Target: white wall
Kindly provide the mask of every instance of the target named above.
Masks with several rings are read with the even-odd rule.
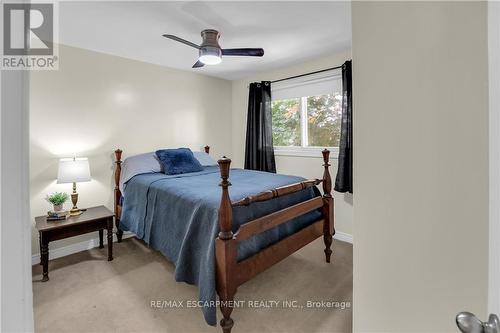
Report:
[[[58,157],[89,156],[92,178],[91,182],[78,184],[79,208],[103,204],[113,209],[113,151],[118,147],[124,151],[124,156],[154,150],[159,148],[185,146],[198,150],[207,144],[211,146],[213,156],[231,155],[231,85],[229,81],[209,77],[71,47],[61,46],[59,71],[37,71],[32,73],[30,114],[31,152],[31,216],[43,215],[51,207],[44,199],[45,195],[54,191],[71,192],[71,184],[56,184]],[[84,237],[69,239],[51,243],[52,249],[97,236],[89,235]],[[33,230],[33,253],[39,253],[38,236]],[[70,202],[65,206],[70,209]]]
[[[244,163],[244,158],[246,134],[246,123],[248,103],[248,83],[266,80],[274,80],[332,67],[340,65],[347,60],[351,59],[351,55],[350,50],[339,52],[323,58],[297,65],[269,72],[265,72],[240,80],[233,81],[232,86],[232,143],[233,153],[232,158],[234,167],[243,167]],[[277,173],[297,175],[307,178],[321,178],[323,171],[321,153],[317,158],[284,156],[276,156]],[[351,194],[343,194],[334,192],[335,214],[335,227],[338,234],[352,235],[352,210],[353,200]],[[336,175],[337,169],[337,156],[331,156],[331,172],[333,179]]]
[[[354,332],[457,332],[453,317],[461,310],[472,311],[485,320],[487,311],[488,243],[488,91],[487,2],[352,2],[353,37],[354,133],[354,181],[355,205],[353,227],[356,240],[354,250]]]

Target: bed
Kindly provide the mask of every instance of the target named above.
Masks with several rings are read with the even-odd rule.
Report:
[[[118,242],[122,240],[123,231],[130,231],[153,248],[159,251],[175,264],[175,280],[197,285],[199,289],[199,303],[208,324],[216,326],[216,308],[220,307],[223,317],[220,322],[224,333],[230,333],[234,323],[231,318],[234,296],[238,287],[253,277],[319,237],[324,237],[326,261],[330,263],[332,238],[334,233],[333,212],[333,199],[331,195],[331,178],[329,172],[329,151],[325,149],[322,153],[324,162],[324,173],[322,179],[305,180],[300,177],[281,175],[250,170],[230,169],[231,160],[225,157],[217,161],[217,166],[205,166],[202,171],[176,175],[166,175],[158,172],[136,175],[128,181],[125,190],[121,184],[122,151],[118,149],[115,153],[115,211]],[[323,187],[323,196],[315,186],[321,183]],[[207,145],[204,150],[208,154],[210,149]]]

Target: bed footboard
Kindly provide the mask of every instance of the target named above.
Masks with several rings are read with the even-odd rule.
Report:
[[[323,214],[324,220],[323,229],[323,233],[325,248],[324,253],[325,251],[326,262],[330,264],[331,255],[332,253],[331,246],[335,232],[334,225],[334,213],[333,198],[331,193],[332,187],[332,183],[331,176],[329,172],[329,166],[330,168],[329,159],[330,151],[325,148],[322,152],[324,162],[323,187]]]
[[[222,180],[220,184],[222,191],[219,213],[219,223],[220,231],[216,241],[217,290],[220,300],[220,306],[223,317],[220,323],[224,333],[230,333],[234,323],[231,317],[233,301],[238,286],[275,264],[316,239],[323,236],[325,247],[325,253],[326,263],[330,262],[332,252],[331,248],[334,231],[332,185],[331,177],[329,171],[329,151],[325,149],[322,153],[324,164],[323,179],[308,180],[263,192],[232,203],[229,196],[229,173],[231,160],[225,157],[218,161]],[[232,207],[268,200],[285,195],[297,192],[322,183],[324,196],[311,199],[243,224],[236,233],[232,233]],[[322,217],[309,226],[281,240],[273,245],[242,261],[237,262],[237,243],[249,238],[318,208],[322,208]]]
[[[230,316],[233,309],[232,305],[237,288],[236,279],[234,279],[237,263],[236,264],[237,244],[232,231],[232,207],[229,195],[228,188],[231,184],[228,180],[231,160],[224,156],[222,159],[218,160],[222,182],[220,184],[222,191],[221,202],[218,214],[220,230],[215,244],[216,258],[216,277],[217,279],[216,286],[220,301],[220,308],[223,315],[220,324],[224,333],[230,333],[234,323]]]

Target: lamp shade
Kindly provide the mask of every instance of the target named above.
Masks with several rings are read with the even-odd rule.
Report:
[[[85,182],[91,180],[90,170],[89,165],[88,158],[64,158],[59,160],[57,183],[61,184],[62,183]]]

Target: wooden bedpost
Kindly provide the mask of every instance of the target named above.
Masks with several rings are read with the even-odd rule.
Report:
[[[322,184],[323,188],[323,208],[324,224],[323,229],[325,249],[326,262],[330,263],[331,254],[332,254],[331,246],[333,239],[333,235],[335,234],[334,223],[333,198],[331,194],[332,186],[332,182],[331,177],[329,171],[329,159],[330,151],[325,148],[322,152],[324,164],[323,163],[324,169],[323,180]]]
[[[217,286],[217,292],[219,296],[220,303],[220,307],[223,317],[220,322],[222,328],[224,333],[230,333],[234,323],[230,316],[233,309],[234,296],[237,287],[235,278],[236,268],[236,240],[233,236],[232,227],[232,207],[229,195],[228,188],[231,184],[228,180],[231,160],[225,157],[218,161],[222,181],[220,185],[222,189],[221,201],[218,215],[220,231],[216,240],[215,248],[216,250]]]
[[[210,148],[211,147],[207,145],[204,147],[205,153],[209,154]]]
[[[121,196],[121,192],[119,188],[120,177],[121,173],[121,165],[122,163],[121,158],[122,154],[122,150],[118,149],[114,151],[116,160],[115,161],[116,164],[115,173],[115,178],[114,201],[114,205],[115,223],[117,230],[117,236],[118,242],[121,242],[122,240],[123,231],[119,227],[121,211],[122,210],[118,208],[122,206],[120,202]]]

